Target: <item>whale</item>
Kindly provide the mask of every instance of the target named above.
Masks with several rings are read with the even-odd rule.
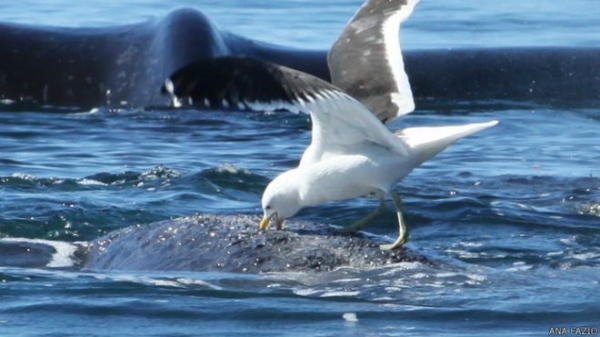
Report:
[[[0,109],[14,111],[37,109],[58,111],[85,110],[101,106],[116,107],[167,107],[170,101],[159,92],[165,79],[178,69],[197,60],[229,55],[241,55],[276,63],[311,74],[327,81],[331,80],[327,64],[327,50],[314,50],[288,47],[266,43],[219,28],[209,17],[197,9],[181,8],[156,18],[133,24],[103,27],[50,27],[0,22],[0,103]],[[552,104],[598,106],[600,95],[600,47],[520,47],[408,50],[403,51],[405,66],[418,107],[433,101],[501,101]]]
[[[427,257],[405,248],[382,252],[378,243],[381,239],[362,233],[347,235],[341,235],[332,227],[325,224],[303,221],[289,221],[287,230],[272,232],[259,231],[256,226],[260,218],[254,215],[222,215],[200,214],[152,223],[148,228],[140,227],[130,227],[110,233],[89,243],[83,253],[80,253],[81,268],[87,270],[191,271],[213,271],[255,273],[280,272],[325,272],[343,268],[361,269],[379,267],[402,262],[432,263]]]
[[[361,232],[343,235],[336,231],[334,227],[326,224],[300,220],[290,220],[283,231],[258,231],[257,224],[261,219],[256,215],[231,215],[198,214],[142,225],[136,225],[113,231],[94,240],[83,242],[66,242],[46,240],[33,240],[22,238],[0,238],[0,267],[38,268],[59,268],[81,271],[120,271],[229,272],[253,274],[279,272],[327,272],[347,268],[362,269],[382,267],[404,262],[417,262],[430,265],[437,264],[436,260],[406,247],[382,252],[379,246],[383,238]]]

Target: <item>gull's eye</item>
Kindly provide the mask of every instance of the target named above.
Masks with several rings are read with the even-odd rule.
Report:
[[[265,205],[265,210],[270,210],[271,208],[270,204],[269,206],[268,204],[266,207]]]

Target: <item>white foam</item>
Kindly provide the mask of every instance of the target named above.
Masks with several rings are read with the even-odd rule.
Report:
[[[423,267],[423,263],[416,261],[414,262],[403,262],[395,263],[393,266],[395,267],[384,273],[381,275],[388,275],[396,273],[397,271],[410,270],[415,270],[420,268]]]
[[[219,173],[240,174],[250,174],[250,172],[249,171],[238,167],[232,164],[228,163],[225,163],[216,168],[216,170]]]
[[[429,274],[423,273],[416,273],[410,276],[410,277],[414,279],[422,279],[429,278],[430,276]]]
[[[469,247],[478,248],[483,246],[483,243],[477,242],[462,242],[459,244],[463,247]]]
[[[91,179],[84,178],[80,180],[79,179],[78,184],[86,186],[104,186],[108,185],[104,183],[93,179]]]
[[[300,296],[311,296],[321,292],[313,289],[308,289],[308,288],[306,289],[297,289],[293,290],[293,293]]]
[[[49,246],[54,248],[55,252],[46,266],[48,268],[65,268],[72,267],[75,262],[74,254],[77,250],[79,246],[74,243],[59,241],[55,241],[39,239],[17,238],[1,238],[0,242],[11,242],[20,243],[39,244]]]
[[[449,278],[458,276],[458,274],[454,272],[441,272],[434,276],[441,278]]]
[[[185,278],[179,278],[175,280],[183,285],[190,286],[190,285],[203,286],[209,288],[213,290],[223,290],[223,288],[212,284],[202,280],[197,279]]]
[[[474,286],[479,285],[487,281],[487,277],[483,276],[485,275],[473,274],[466,274],[468,280],[465,281],[466,284]]]
[[[176,281],[167,279],[156,279],[148,277],[141,277],[136,280],[145,285],[149,285],[162,287],[166,287],[183,288],[182,284]],[[134,278],[132,281],[136,281]]]
[[[28,180],[32,181],[33,180],[37,179],[37,177],[33,175],[22,173],[17,172],[12,174],[11,177],[19,179]]]
[[[584,261],[596,259],[599,255],[599,254],[593,252],[590,252],[586,253],[572,254],[571,257],[576,259],[579,260]]]
[[[515,261],[517,262],[513,262],[512,267],[508,268],[507,271],[512,272],[526,271],[531,269],[534,267],[525,263],[527,262],[521,261]]]
[[[333,281],[335,283],[345,283],[356,282],[360,282],[364,280],[360,278],[343,278],[345,279],[341,279]]]
[[[320,297],[352,297],[357,296],[359,295],[359,291],[329,291],[320,295]]]
[[[358,320],[357,315],[354,313],[344,313],[342,316],[345,321],[350,322],[357,322]]]

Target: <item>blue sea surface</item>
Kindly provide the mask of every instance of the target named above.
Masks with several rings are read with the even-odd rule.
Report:
[[[600,111],[594,108],[499,102],[431,102],[392,124],[391,128],[469,123],[498,119],[500,125],[462,140],[411,173],[395,189],[404,197],[404,212],[412,235],[407,247],[438,263],[405,262],[372,269],[344,269],[320,273],[276,273],[249,275],[241,273],[79,270],[71,267],[68,254],[38,268],[18,267],[7,250],[0,258],[0,336],[193,336],[197,335],[324,336],[418,336],[547,335],[553,328],[600,327]],[[260,195],[270,179],[295,165],[310,139],[310,123],[305,115],[133,108],[115,109],[100,106],[90,111],[61,113],[42,111],[11,111],[5,106],[0,113],[0,239],[52,243],[61,251],[68,250],[71,243],[92,240],[118,229],[197,213],[260,214]],[[362,1],[336,0],[317,2],[304,0],[272,1],[161,1],[155,0],[84,2],[37,0],[0,4],[0,21],[38,25],[81,27],[109,26],[133,23],[165,15],[175,8],[190,7],[203,11],[222,29],[262,41],[303,48],[327,49]],[[404,49],[518,46],[600,46],[600,2],[591,0],[543,1],[422,0],[401,32]],[[377,206],[377,200],[365,198],[328,204],[302,211],[299,218],[345,226]],[[386,241],[396,237],[395,214],[391,208],[364,229]]]

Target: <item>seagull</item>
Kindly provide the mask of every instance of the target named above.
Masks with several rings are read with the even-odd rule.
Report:
[[[338,200],[345,200],[374,194],[379,200],[379,207],[345,229],[352,232],[362,229],[365,224],[385,210],[385,196],[390,196],[396,208],[399,236],[394,242],[379,246],[385,250],[401,247],[408,239],[408,232],[402,214],[402,200],[394,190],[397,183],[414,169],[459,139],[496,125],[497,121],[451,126],[415,127],[391,131],[384,124],[413,111],[415,107],[409,80],[405,72],[400,48],[399,27],[411,14],[418,0],[367,0],[348,23],[328,54],[328,65],[331,73],[332,84],[309,74],[277,64],[244,56],[227,56],[200,60],[178,70],[166,80],[162,90],[170,95],[176,107],[186,99],[191,103],[213,108],[234,108],[257,111],[271,111],[286,110],[296,113],[309,113],[312,123],[311,142],[303,153],[298,166],[279,175],[268,184],[262,197],[263,218],[258,227],[264,231],[273,221],[277,230],[282,229],[284,220],[292,217],[304,208]]]

